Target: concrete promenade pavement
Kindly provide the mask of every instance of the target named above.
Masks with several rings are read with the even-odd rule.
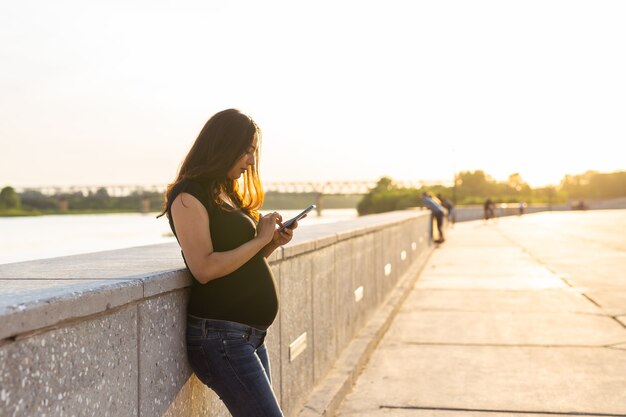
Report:
[[[626,209],[582,212],[551,212],[458,224],[448,230],[446,242],[435,250],[410,293],[355,384],[335,414],[341,417],[435,417],[572,416],[626,416]]]

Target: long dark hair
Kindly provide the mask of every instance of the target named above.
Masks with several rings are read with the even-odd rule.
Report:
[[[212,201],[225,210],[230,209],[219,197],[221,193],[225,193],[233,202],[236,206],[258,221],[259,212],[264,200],[264,194],[259,177],[259,153],[261,137],[261,130],[251,117],[236,109],[229,109],[217,113],[209,119],[201,131],[184,160],[179,170],[176,180],[167,187],[163,210],[158,217],[166,213],[173,188],[183,181],[192,180],[205,186]],[[258,142],[255,157],[256,163],[250,166],[239,180],[228,179],[227,173],[239,158],[243,156],[252,144],[256,135]]]

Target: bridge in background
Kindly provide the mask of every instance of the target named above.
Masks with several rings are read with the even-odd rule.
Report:
[[[265,191],[288,193],[317,193],[325,195],[348,195],[365,194],[377,184],[377,180],[350,180],[346,181],[291,181],[267,182],[263,183]],[[15,187],[18,192],[33,191],[40,192],[45,195],[58,195],[80,193],[85,194],[94,193],[104,188],[110,196],[126,196],[137,193],[165,192],[166,187],[163,183],[158,185],[83,185],[59,186]],[[426,185],[441,184],[446,182],[426,181],[393,181],[398,187],[419,188]]]
[[[323,195],[363,195],[376,186],[378,180],[354,180],[352,181],[296,181],[264,182],[264,188],[266,192],[292,193],[301,194],[315,194],[315,199],[318,215],[322,213],[323,201]],[[59,186],[15,187],[18,192],[36,191],[46,195],[59,197],[59,207],[63,210],[67,210],[67,202],[64,196],[79,193],[84,195],[95,194],[104,188],[109,196],[120,197],[136,194],[143,195],[144,199],[142,206],[142,212],[149,212],[151,208],[148,193],[165,193],[166,185],[159,185],[91,185]],[[395,186],[407,188],[419,188],[426,185],[441,184],[445,182],[409,181],[394,181]]]

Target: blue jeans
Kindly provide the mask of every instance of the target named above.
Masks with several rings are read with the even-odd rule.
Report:
[[[264,342],[266,331],[235,322],[206,319],[188,315],[186,334],[188,360],[194,372],[202,382],[216,392],[234,417],[284,417],[272,389],[269,359]]]

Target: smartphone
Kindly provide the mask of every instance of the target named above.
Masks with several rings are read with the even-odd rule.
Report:
[[[277,231],[282,232],[285,228],[289,228],[293,223],[299,220],[309,212],[315,208],[317,206],[313,204],[309,206],[296,216],[289,220],[284,223],[283,224]]]

